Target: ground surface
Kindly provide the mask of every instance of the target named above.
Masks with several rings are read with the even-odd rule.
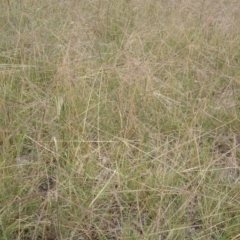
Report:
[[[103,1],[92,0],[80,1],[40,0],[12,1],[1,1],[0,34],[0,239],[38,240],[71,239],[149,239],[153,240],[192,239],[228,240],[240,238],[240,109],[240,2],[217,0],[146,1],[134,0]]]

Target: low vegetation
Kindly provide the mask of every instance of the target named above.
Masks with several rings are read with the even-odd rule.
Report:
[[[240,239],[240,70],[240,2],[219,0],[144,1],[136,0],[101,1],[93,0],[82,1],[40,0],[12,1],[1,1],[0,34],[0,239],[9,240],[44,240],[137,239],[165,240],[180,239],[204,239],[217,240]]]

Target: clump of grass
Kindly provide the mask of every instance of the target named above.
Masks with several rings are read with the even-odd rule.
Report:
[[[178,3],[171,1],[151,1],[145,2],[120,0],[116,2],[100,1],[30,1],[20,2],[8,1],[1,3],[4,13],[0,20],[3,26],[0,31],[0,65],[1,69],[0,100],[0,235],[7,239],[239,239],[239,158],[240,154],[239,93],[239,22],[236,3],[228,3],[224,1],[182,1]]]

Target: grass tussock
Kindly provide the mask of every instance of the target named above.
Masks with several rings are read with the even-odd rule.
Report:
[[[240,22],[239,15],[240,3],[236,1],[211,0],[153,1],[124,0],[114,1],[62,1],[58,0],[44,1],[20,1],[4,0],[0,4],[2,10],[0,36],[0,227],[1,239],[37,240],[74,239],[160,239],[164,240],[179,239],[239,239],[240,215],[240,110],[240,67]]]

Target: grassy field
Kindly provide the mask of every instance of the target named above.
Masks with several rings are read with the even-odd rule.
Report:
[[[0,240],[95,240],[112,239],[131,240],[138,239],[163,240],[184,239],[235,240],[240,239],[240,60],[240,1],[210,0],[150,0],[146,1],[134,0],[85,0],[47,0],[1,0],[0,33]]]

